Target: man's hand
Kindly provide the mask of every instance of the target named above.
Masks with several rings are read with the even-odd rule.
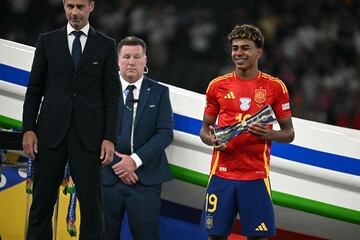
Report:
[[[218,116],[213,116],[204,114],[202,126],[200,132],[200,137],[202,141],[203,142],[208,145],[211,146],[213,146],[215,150],[222,151],[226,149],[226,144],[219,144],[219,139],[215,136],[214,131],[214,127],[213,127],[216,121],[217,117]]]
[[[269,138],[268,137],[270,131],[271,131],[267,126],[260,123],[252,123],[248,129],[247,131],[263,139]]]
[[[26,131],[23,135],[23,139],[22,143],[24,152],[27,156],[34,160],[35,158],[35,154],[39,153],[38,152],[38,142],[37,137],[34,131]]]
[[[134,160],[128,155],[119,153],[115,151],[115,155],[119,157],[122,160],[112,166],[113,169],[116,175],[120,176],[125,173],[131,173],[135,171],[136,169],[136,165]]]
[[[221,151],[225,150],[227,146],[225,145],[227,144],[221,143],[220,145],[219,140],[214,134],[214,128],[211,124],[209,127],[209,134],[211,145],[214,146],[214,149],[220,151]]]
[[[134,172],[127,174],[122,174],[124,175],[120,176],[119,177],[124,184],[129,185],[133,185],[137,183],[138,179],[138,177],[135,172]]]
[[[101,149],[100,160],[102,160],[101,163],[102,165],[106,165],[112,162],[114,153],[114,143],[108,140],[103,140],[101,145]]]
[[[138,180],[138,178],[135,172],[136,168],[136,164],[134,160],[128,155],[115,152],[115,155],[119,157],[122,160],[112,166],[113,169],[115,173],[124,183],[128,185],[132,185],[136,183]]]

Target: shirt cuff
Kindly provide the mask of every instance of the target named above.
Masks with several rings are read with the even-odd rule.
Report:
[[[135,153],[133,153],[130,157],[133,159],[136,165],[136,168],[138,168],[142,165],[142,161],[139,156]]]

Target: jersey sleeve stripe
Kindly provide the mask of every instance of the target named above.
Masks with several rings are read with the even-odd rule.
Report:
[[[219,81],[224,80],[232,76],[233,73],[228,73],[228,74],[220,76],[212,80],[209,84],[207,88],[206,93],[208,92],[212,84],[213,84]]]
[[[287,89],[284,83],[279,79],[271,79],[269,80],[274,81],[280,84],[282,88],[284,94],[285,93],[287,92]]]
[[[272,76],[268,74],[262,72],[261,74],[263,75],[261,76],[269,80],[277,82],[282,87],[283,93],[286,93],[287,91],[286,85],[285,85],[283,81],[282,81],[278,78]]]

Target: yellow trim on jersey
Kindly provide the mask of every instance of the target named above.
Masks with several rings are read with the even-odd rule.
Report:
[[[264,179],[264,183],[267,189],[268,193],[271,199],[271,189],[270,182],[269,178],[264,178],[263,181]]]
[[[213,174],[214,175],[216,171],[216,170],[219,160],[220,155],[220,151],[217,151],[216,154],[215,160],[212,168],[210,174],[208,181],[208,185],[210,181]]]
[[[230,77],[232,77],[233,73],[230,73],[223,75],[216,78],[211,81],[208,86],[206,92],[207,93],[212,84],[213,84],[219,81],[224,80]]]
[[[268,74],[261,72],[262,76],[265,78],[271,80],[269,81],[274,81],[278,83],[282,88],[284,95],[287,91],[286,85],[283,82],[283,81],[278,78],[272,76]]]
[[[269,80],[274,81],[280,84],[282,88],[284,95],[287,91],[287,89],[284,83],[279,79],[271,79]]]
[[[271,192],[269,176],[270,169],[269,164],[268,158],[266,154],[267,151],[266,151],[268,147],[267,140],[266,138],[264,146],[264,154],[263,152],[264,160],[264,165],[266,173],[266,178],[264,178],[264,182],[266,187],[267,192],[268,191],[270,197],[271,199]]]
[[[264,180],[265,185],[270,196],[271,198],[271,190],[269,178],[269,168],[268,159],[266,154],[268,146],[267,142],[267,138],[266,141],[264,145],[264,150],[263,154],[264,158],[264,165],[266,172],[266,176],[267,176]]]
[[[268,144],[267,143],[268,140],[266,139],[265,141],[263,155],[264,163],[264,167],[266,171],[266,175],[268,178],[269,174],[269,167],[267,153]]]

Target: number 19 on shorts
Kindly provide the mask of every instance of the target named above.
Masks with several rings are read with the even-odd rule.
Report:
[[[216,211],[217,207],[218,198],[215,194],[211,194],[207,193],[206,196],[206,201],[205,210],[206,212],[210,212],[211,213]]]

